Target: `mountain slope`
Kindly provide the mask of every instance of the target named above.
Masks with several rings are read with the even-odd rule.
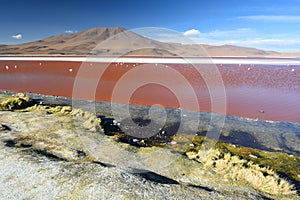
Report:
[[[49,37],[42,40],[16,45],[0,45],[0,54],[46,54],[81,55],[118,55],[116,56],[125,55],[138,55],[161,56],[255,56],[259,57],[264,56],[280,56],[284,55],[277,52],[258,50],[260,49],[241,47],[228,45],[218,46],[214,46],[202,44],[192,44],[166,43],[150,39],[137,34],[120,27],[112,27],[108,28],[94,28],[72,34],[65,34]],[[298,55],[297,53],[292,55]]]
[[[94,28],[83,31],[78,33],[70,34],[64,34],[56,36],[49,37],[42,40],[26,43],[18,45],[10,45],[2,47],[0,45],[0,54],[87,54],[97,45],[96,41],[100,42],[108,38],[125,30],[126,29],[119,28]]]

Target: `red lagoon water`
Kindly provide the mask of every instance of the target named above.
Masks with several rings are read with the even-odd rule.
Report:
[[[236,65],[225,64],[217,66],[215,74],[212,66],[177,64],[165,64],[109,63],[103,63],[60,61],[0,61],[0,90],[37,93],[75,98],[141,105],[150,105],[159,104],[165,107],[180,108],[190,110],[208,112],[212,111],[229,115],[278,121],[300,122],[300,66],[294,66]]]

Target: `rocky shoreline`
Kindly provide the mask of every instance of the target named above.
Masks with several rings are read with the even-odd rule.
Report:
[[[267,178],[276,182],[272,187],[278,194],[260,187],[256,188],[247,181],[239,176],[233,177],[226,176],[227,173],[219,173],[216,166],[221,163],[234,166],[240,162],[242,169],[251,162],[251,158],[234,157],[234,151],[227,152],[230,163],[225,159],[225,153],[212,156],[215,164],[210,165],[197,157],[200,152],[197,146],[201,146],[199,139],[195,142],[195,136],[186,133],[171,135],[173,128],[159,130],[159,136],[148,141],[131,137],[118,131],[113,134],[106,129],[103,122],[111,116],[108,103],[103,102],[96,105],[96,115],[89,111],[89,102],[84,101],[80,102],[81,108],[77,109],[74,105],[79,105],[66,98],[29,94],[34,103],[25,96],[20,95],[16,98],[23,98],[26,106],[6,109],[2,104],[2,111],[0,111],[1,133],[0,138],[2,142],[1,149],[1,162],[0,167],[1,179],[0,197],[5,198],[11,198],[15,199],[26,198],[34,199],[63,198],[78,199],[82,198],[93,199],[111,198],[128,199],[246,199],[266,199],[273,198],[277,199],[286,198],[295,199],[299,198],[290,182],[282,178],[275,172],[269,170],[268,173],[258,172],[263,174],[262,178]],[[262,140],[258,140],[262,151],[268,149],[277,155],[276,151],[295,152],[291,157],[297,163],[299,158],[296,154],[299,140],[285,148],[277,149],[273,146],[265,146]],[[174,118],[178,117],[177,112],[173,110],[168,111],[168,123],[174,122]],[[146,112],[142,107],[134,107],[132,116],[141,116],[139,112]],[[10,98],[7,93],[0,95],[1,103]],[[232,142],[230,147],[239,148],[233,146],[242,145],[241,140]],[[264,153],[253,151],[253,160]],[[260,166],[253,164],[254,168],[245,167],[257,171],[261,170]],[[296,129],[299,124],[293,124],[288,130]],[[199,137],[205,132],[203,127],[198,133]],[[233,138],[231,132],[222,138]],[[189,124],[181,130],[189,130]],[[120,123],[111,121],[108,125]],[[162,134],[164,130],[170,135]],[[229,150],[229,146],[223,145]]]

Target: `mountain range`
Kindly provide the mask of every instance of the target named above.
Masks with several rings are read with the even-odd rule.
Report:
[[[87,55],[116,56],[125,56],[123,55],[132,56],[245,56],[256,57],[275,56],[279,57],[292,56],[300,56],[300,53],[281,53],[273,51],[268,51],[252,48],[227,45],[219,46],[215,46],[204,44],[187,44],[162,42],[145,37],[120,27],[111,27],[107,28],[94,28],[71,34],[63,34],[56,36],[52,36],[41,40],[15,45],[0,45],[0,55],[24,54],[45,55]]]

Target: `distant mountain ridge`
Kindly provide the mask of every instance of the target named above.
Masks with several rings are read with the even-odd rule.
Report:
[[[108,27],[106,28],[94,28],[71,34],[62,34],[57,36],[53,36],[37,41],[15,45],[0,45],[0,55],[15,54],[26,54],[65,55],[102,55],[106,56],[115,55],[133,55],[156,56],[248,56],[252,57],[273,56],[300,56],[300,53],[290,54],[284,54],[272,51],[266,51],[253,48],[234,46],[231,45],[215,46],[204,44],[185,44],[161,42],[144,37],[133,32],[120,27]]]

